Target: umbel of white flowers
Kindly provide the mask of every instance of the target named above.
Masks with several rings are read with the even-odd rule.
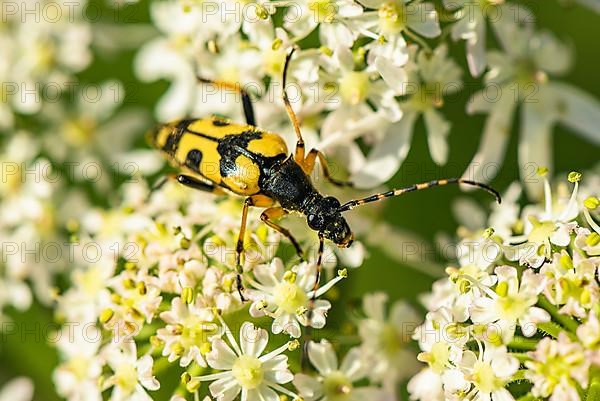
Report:
[[[600,184],[596,177],[591,177],[591,185],[579,189],[580,173],[571,173],[568,178],[574,187],[569,195],[562,183],[554,197],[546,180],[544,206],[528,205],[519,215],[516,197],[508,195],[507,204],[496,208],[490,219],[491,228],[470,233],[464,238],[460,266],[447,269],[448,276],[434,284],[433,292],[422,299],[429,311],[423,324],[416,331],[414,336],[422,351],[417,358],[427,365],[409,382],[409,391],[414,399],[429,400],[463,399],[524,400],[542,399],[578,401],[600,399],[600,287],[597,278],[600,265],[600,229],[598,225]],[[525,382],[527,386],[509,387],[513,382]]]

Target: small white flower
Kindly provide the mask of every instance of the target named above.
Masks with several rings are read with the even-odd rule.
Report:
[[[407,156],[412,140],[414,126],[418,117],[423,116],[427,129],[429,150],[432,158],[437,164],[445,164],[448,156],[447,137],[450,131],[450,124],[438,110],[443,105],[444,97],[462,88],[461,71],[457,64],[448,57],[447,45],[440,45],[430,54],[423,50],[419,51],[415,45],[409,48],[411,63],[406,66],[406,72],[380,62],[378,70],[383,79],[396,94],[407,95],[407,99],[400,104],[402,119],[389,119],[387,126],[383,128],[384,134],[369,153],[364,168],[353,177],[353,181],[359,186],[366,187],[384,182],[393,176]]]
[[[411,32],[415,32],[420,35],[430,38],[438,36],[441,32],[438,20],[438,16],[432,3],[423,3],[419,0],[414,1],[408,0],[362,0],[359,2],[366,7],[377,11],[368,10],[359,19],[361,23],[362,33],[376,39],[382,36],[386,39],[393,37],[407,31]]]
[[[199,298],[192,304],[186,304],[178,296],[171,301],[171,309],[160,314],[160,318],[168,324],[165,328],[157,330],[157,337],[165,342],[163,350],[163,356],[167,356],[170,363],[180,358],[180,366],[186,367],[194,360],[198,365],[206,367],[204,356],[210,349],[210,341],[212,336],[217,334],[218,330],[214,320],[214,316],[210,308],[205,307]]]
[[[522,26],[506,17],[503,24],[497,30],[504,52],[489,52],[488,57],[490,69],[485,78],[486,82],[498,90],[498,96],[491,100],[485,90],[476,93],[469,102],[467,112],[472,113],[489,113],[479,149],[465,173],[470,179],[486,182],[494,178],[488,166],[500,164],[504,155],[517,106],[521,104],[521,118],[519,152],[519,162],[521,166],[521,175],[529,194],[539,198],[542,193],[540,186],[525,176],[531,173],[531,166],[551,167],[551,132],[554,125],[560,122],[587,139],[597,144],[600,140],[596,127],[600,124],[600,103],[588,94],[566,83],[550,79],[549,77],[564,74],[571,64],[570,51],[548,32],[536,33],[531,26]]]
[[[478,357],[473,351],[465,351],[459,368],[464,372],[466,380],[473,384],[474,390],[471,394],[479,400],[506,401],[515,400],[511,394],[505,387],[506,385],[517,371],[519,367],[519,361],[508,354],[506,347],[500,347],[486,346],[485,350],[481,351]]]
[[[120,343],[112,343],[105,347],[101,352],[106,360],[108,365],[112,370],[112,375],[105,380],[104,385],[104,389],[113,387],[110,401],[117,401],[134,400],[145,401],[149,401],[152,399],[145,390],[159,390],[160,384],[152,374],[153,360],[150,355],[145,355],[138,359],[136,355],[136,344],[131,340]]]
[[[29,378],[25,377],[18,377],[11,380],[5,384],[0,390],[0,401],[30,401],[33,399],[34,389],[33,381]]]
[[[303,262],[287,272],[284,268],[283,263],[279,258],[275,258],[270,264],[256,266],[253,271],[257,281],[249,279],[252,288],[248,289],[248,296],[253,302],[250,308],[250,314],[254,317],[267,315],[273,318],[272,333],[277,334],[284,332],[295,338],[300,337],[301,333],[300,325],[305,326],[309,325],[309,309],[312,305],[313,309],[310,318],[310,325],[315,328],[321,328],[325,326],[327,312],[331,307],[330,301],[316,299],[313,306],[311,301],[313,297],[318,298],[343,279],[343,274],[338,276],[322,286],[315,293],[313,289],[316,278],[316,264]]]
[[[318,372],[318,377],[314,377],[300,373],[294,376],[294,385],[298,388],[299,394],[305,401],[339,401],[343,400],[350,401],[375,400],[379,395],[380,390],[374,387],[355,387],[354,383],[364,378],[368,370],[361,355],[361,350],[357,348],[351,349],[346,355],[339,366],[335,352],[331,344],[324,339],[320,343],[310,342],[308,346],[308,355],[309,359]]]
[[[577,337],[586,348],[586,353],[591,362],[597,366],[600,366],[600,320],[596,312],[591,311],[588,316],[587,320],[577,328]]]
[[[95,322],[89,321],[87,323],[74,326],[67,326],[60,333],[60,339],[57,346],[64,361],[53,371],[53,380],[60,395],[72,401],[98,401],[102,400],[101,390],[97,385],[101,375],[104,362],[98,354],[98,350],[101,340],[101,331],[95,327]]]
[[[524,363],[527,368],[526,378],[534,384],[532,394],[537,397],[548,397],[552,401],[580,401],[576,386],[587,387],[590,362],[586,357],[583,347],[578,343],[571,341],[565,333],[561,332],[557,340],[546,337],[539,342],[535,351],[528,353],[532,360]]]
[[[394,383],[417,370],[417,364],[408,361],[414,361],[414,353],[408,349],[408,344],[421,319],[413,309],[406,303],[399,301],[393,304],[388,315],[386,311],[387,295],[380,293],[366,294],[363,300],[363,307],[366,317],[358,322],[359,333],[363,342],[361,346],[367,365],[370,366],[368,376],[374,383],[382,383],[387,390],[394,389]]]
[[[211,381],[209,388],[212,395],[218,401],[233,401],[241,392],[241,401],[274,400],[278,399],[277,392],[296,398],[295,394],[281,385],[292,381],[294,375],[288,370],[287,355],[280,355],[290,347],[290,342],[266,354],[262,355],[268,343],[268,334],[266,330],[255,328],[252,323],[246,322],[240,327],[239,346],[228,327],[222,322],[229,344],[219,338],[212,339],[212,351],[205,356],[210,367],[222,372],[192,378],[192,380]]]
[[[546,282],[544,276],[535,273],[531,270],[526,270],[519,281],[516,268],[509,266],[499,266],[494,270],[498,280],[495,293],[490,292],[490,297],[482,297],[474,300],[471,310],[471,318],[475,323],[486,324],[492,323],[497,326],[503,341],[506,345],[513,338],[517,323],[525,336],[530,337],[537,332],[537,323],[544,323],[550,321],[550,315],[544,309],[534,306],[537,302],[539,294],[543,291]]]
[[[407,387],[411,400],[445,401],[445,399],[442,379],[441,376],[430,368],[425,368],[411,378],[411,379],[408,383]]]
[[[292,33],[298,38],[304,38],[319,25],[319,36],[321,44],[332,48],[338,45],[347,47],[351,47],[358,36],[359,32],[353,26],[351,19],[360,16],[363,11],[362,7],[356,3],[350,0],[303,0],[294,3],[294,7],[289,7],[285,19],[284,27]]]

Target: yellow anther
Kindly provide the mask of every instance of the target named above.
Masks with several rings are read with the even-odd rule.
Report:
[[[304,306],[300,306],[296,311],[296,315],[301,316],[308,312],[308,308]]]
[[[184,303],[188,304],[192,304],[194,301],[194,289],[190,287],[184,287],[182,290],[181,294],[181,298]]]
[[[572,183],[578,182],[581,180],[582,176],[583,175],[579,172],[573,171],[574,172],[570,172],[568,176],[568,181]]]
[[[139,320],[143,319],[144,317],[144,316],[141,311],[134,307],[130,307],[128,310],[129,313],[134,319]]]
[[[185,349],[181,343],[177,342],[171,346],[171,348],[172,352],[176,355],[179,356],[183,355],[183,354],[185,351]]]
[[[186,371],[181,374],[181,383],[185,385],[190,382],[192,378],[189,372]]]
[[[505,281],[501,281],[503,282],[499,282],[496,288],[496,292],[499,296],[504,297],[507,295],[508,291],[508,283]]]
[[[125,270],[132,271],[137,270],[137,264],[133,262],[129,261],[128,261],[124,263],[124,266]]]
[[[138,330],[138,326],[135,323],[131,322],[125,322],[124,325],[124,333],[127,335],[133,335]]]
[[[471,282],[469,280],[465,279],[458,279],[456,283],[457,283],[459,291],[461,294],[465,294],[469,292],[471,290],[472,286]]]
[[[430,353],[428,352],[420,352],[417,356],[417,360],[419,360],[420,362],[429,363],[431,360],[432,362],[432,357]]]
[[[348,276],[348,273],[346,268],[338,270],[337,275],[338,273],[338,277],[345,278],[349,277]]]
[[[212,351],[212,348],[211,343],[207,342],[204,342],[199,348],[200,353],[203,355],[205,355]]]
[[[111,320],[114,315],[114,311],[112,309],[108,308],[106,308],[100,313],[99,320],[102,324],[106,324],[107,323]]]
[[[184,327],[183,325],[178,323],[174,325],[171,331],[173,335],[180,335],[183,333]]]
[[[136,284],[134,280],[129,278],[127,278],[123,280],[123,285],[125,288],[130,290],[135,288]]]
[[[597,232],[592,232],[586,239],[585,241],[587,245],[592,247],[598,245],[600,242],[600,234],[596,233]]]
[[[186,390],[191,393],[193,393],[197,391],[200,387],[201,383],[199,380],[196,380],[192,379],[191,381],[186,384]]]
[[[164,345],[164,341],[158,337],[154,335],[150,337],[150,341],[151,345],[155,348],[159,348],[163,346]]]
[[[139,282],[136,284],[136,288],[140,295],[145,295],[147,292],[147,288],[144,282]]]
[[[210,53],[217,54],[219,53],[219,48],[217,44],[214,40],[210,40],[207,44],[207,47]]]
[[[483,237],[487,239],[493,236],[495,232],[495,230],[494,229],[490,227],[485,230],[483,234]]]
[[[163,235],[167,235],[168,233],[167,227],[162,223],[158,222],[157,221],[155,225],[158,232]]]
[[[283,43],[283,41],[281,38],[277,38],[272,42],[271,48],[275,51],[279,49]]]
[[[300,343],[297,339],[291,340],[293,341],[288,342],[288,349],[289,351],[293,351],[299,348],[300,344]]]
[[[537,175],[541,176],[542,177],[546,176],[548,174],[549,170],[547,167],[538,167],[537,171]]]
[[[286,271],[284,274],[283,279],[288,282],[291,283],[295,283],[297,278],[297,274],[295,272],[291,271]]]
[[[330,48],[326,46],[321,46],[319,49],[321,53],[327,55],[325,56],[331,57],[333,54],[333,50]]]
[[[583,305],[588,305],[591,301],[591,294],[590,292],[587,288],[583,290],[580,295],[580,303]]]
[[[569,254],[565,253],[561,255],[560,260],[560,264],[566,269],[573,269],[574,267],[573,262]]]
[[[265,20],[269,18],[269,13],[267,9],[262,5],[260,4],[256,4],[257,9],[256,10],[256,14],[260,19]]]
[[[600,199],[594,196],[591,196],[586,199],[585,198],[584,205],[585,207],[590,210],[594,210],[600,206]]]
[[[184,237],[180,239],[180,247],[183,249],[189,249],[191,242],[188,238]]]

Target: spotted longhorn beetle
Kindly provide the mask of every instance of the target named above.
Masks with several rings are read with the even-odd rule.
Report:
[[[240,85],[222,81],[214,81],[198,77],[199,82],[212,84],[221,89],[236,90],[241,96],[246,124],[239,124],[216,116],[198,119],[185,119],[157,126],[152,135],[153,144],[163,152],[174,165],[187,173],[174,176],[180,184],[196,189],[221,194],[234,194],[246,197],[243,206],[240,229],[236,249],[236,284],[241,300],[245,301],[240,260],[243,249],[248,210],[250,206],[267,208],[261,213],[261,220],[270,227],[279,232],[291,242],[299,256],[303,260],[303,251],[290,231],[274,222],[290,213],[299,213],[306,216],[308,226],[318,233],[319,242],[313,295],[318,290],[325,238],[340,247],[349,247],[353,241],[353,233],[342,213],[361,205],[414,191],[450,184],[464,184],[481,188],[493,194],[500,203],[500,193],[485,184],[460,178],[441,179],[375,194],[341,204],[335,197],[323,195],[316,190],[309,177],[318,158],[325,178],[336,186],[353,186],[350,182],[340,181],[332,177],[324,153],[314,148],[306,154],[299,121],[291,106],[286,89],[287,72],[294,48],[286,56],[283,72],[283,102],[296,134],[297,140],[294,153],[289,155],[284,139],[277,134],[263,130],[255,126],[255,118],[250,96]],[[309,308],[309,325],[311,312]]]

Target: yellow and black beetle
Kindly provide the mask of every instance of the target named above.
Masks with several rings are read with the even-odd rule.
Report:
[[[274,222],[292,211],[305,215],[309,227],[318,233],[319,244],[315,290],[318,286],[325,238],[342,247],[349,247],[353,240],[353,234],[342,213],[360,205],[418,190],[450,184],[466,184],[487,190],[501,202],[498,192],[482,183],[457,178],[437,180],[376,194],[342,204],[334,197],[324,196],[316,190],[309,177],[318,157],[325,178],[333,184],[341,186],[352,184],[334,179],[331,175],[324,154],[315,148],[306,154],[298,120],[290,104],[286,90],[286,79],[289,63],[294,50],[292,49],[286,57],[283,72],[283,99],[286,110],[293,124],[297,138],[294,154],[289,154],[284,140],[279,135],[256,128],[252,104],[249,96],[240,85],[197,78],[200,82],[211,83],[222,89],[233,89],[240,93],[247,124],[239,124],[217,117],[198,119],[186,119],[162,125],[155,130],[153,137],[154,144],[167,155],[171,162],[188,173],[175,176],[181,184],[200,190],[221,193],[232,193],[246,197],[243,208],[241,223],[236,249],[237,287],[242,301],[244,300],[241,276],[240,256],[242,252],[248,210],[250,206],[267,208],[261,214],[262,221],[288,238],[302,259],[303,253],[298,243],[287,229]]]

